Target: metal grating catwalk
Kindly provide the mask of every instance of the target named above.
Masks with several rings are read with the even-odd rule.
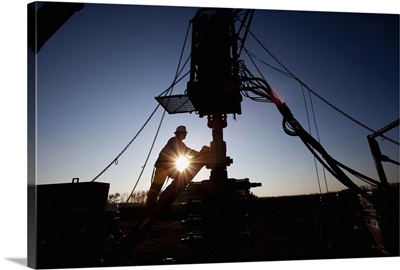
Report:
[[[161,96],[155,97],[156,99],[164,108],[169,114],[186,113],[190,113],[195,111],[195,109],[192,103],[188,97],[187,95],[172,95],[170,96]]]

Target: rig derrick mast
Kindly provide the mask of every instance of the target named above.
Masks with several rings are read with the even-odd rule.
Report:
[[[227,125],[227,114],[241,114],[241,104],[242,99],[239,91],[237,41],[234,22],[234,12],[230,9],[200,9],[196,14],[192,21],[192,48],[191,61],[190,80],[187,84],[187,94],[200,117],[207,116],[208,120],[208,127],[212,129],[211,159],[207,167],[211,169],[210,181],[224,181],[227,177],[226,167],[232,163],[232,160],[226,156],[226,144],[223,138],[223,130]]]
[[[203,251],[208,250],[209,261],[223,261],[227,259],[221,254],[221,250],[226,250],[225,254],[234,252],[237,241],[242,241],[241,236],[249,234],[247,204],[250,188],[260,186],[260,183],[250,183],[248,179],[238,179],[228,178],[227,168],[233,161],[227,154],[227,148],[223,136],[223,131],[227,126],[227,114],[241,114],[241,106],[242,98],[240,91],[238,43],[240,35],[236,32],[235,23],[241,10],[233,9],[199,9],[192,21],[192,41],[190,79],[187,85],[187,95],[200,117],[207,116],[207,125],[212,131],[212,140],[210,144],[210,154],[206,166],[210,171],[210,178],[199,183],[190,183],[187,188],[189,192],[189,218],[183,222],[190,228],[189,238],[183,239],[191,244],[196,241],[202,243]],[[245,19],[252,12],[246,10]]]

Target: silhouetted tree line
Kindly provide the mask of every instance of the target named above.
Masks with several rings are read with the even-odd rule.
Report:
[[[145,204],[148,195],[148,191],[138,191],[132,193],[130,197],[128,193],[123,193],[122,195],[119,193],[110,194],[108,197],[108,203],[126,203],[141,204]]]

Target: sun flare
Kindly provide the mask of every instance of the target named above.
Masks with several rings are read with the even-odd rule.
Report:
[[[180,157],[178,158],[177,158],[176,162],[177,170],[180,172],[184,171],[187,166],[188,166],[190,162],[189,161],[186,157]]]

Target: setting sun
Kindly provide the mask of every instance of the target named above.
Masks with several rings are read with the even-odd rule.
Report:
[[[186,157],[179,157],[178,159],[177,157],[176,164],[177,168],[179,172],[180,172],[184,171],[187,166],[188,166],[190,162],[189,161]]]

